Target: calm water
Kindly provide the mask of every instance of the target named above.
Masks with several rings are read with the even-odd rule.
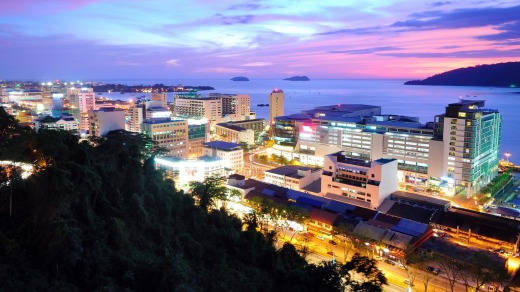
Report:
[[[243,93],[251,95],[251,109],[257,113],[257,117],[269,119],[269,107],[257,107],[257,103],[269,103],[269,94],[273,88],[283,89],[286,99],[285,110],[286,114],[298,113],[303,110],[312,108],[316,106],[344,103],[358,103],[382,106],[382,114],[399,114],[419,117],[422,123],[434,120],[434,116],[443,113],[447,104],[457,102],[460,97],[467,99],[481,99],[486,100],[486,108],[498,109],[503,118],[502,131],[501,156],[506,152],[511,153],[510,160],[520,165],[520,114],[520,88],[459,87],[451,86],[403,86],[404,80],[313,80],[306,82],[275,80],[252,80],[248,82],[236,82],[228,80],[103,80],[107,83],[118,83],[130,85],[162,83],[166,85],[206,85],[214,87],[215,91],[200,91],[203,97],[209,92],[230,93]],[[127,99],[132,96],[128,94],[110,93],[103,96],[116,99]],[[173,94],[169,94],[169,101],[173,100]]]

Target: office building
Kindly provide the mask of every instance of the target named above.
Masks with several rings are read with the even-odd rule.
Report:
[[[156,145],[167,150],[167,155],[184,159],[188,157],[188,121],[184,120],[173,120],[169,118],[156,118],[144,120],[141,126],[142,133],[158,144]]]
[[[266,123],[265,119],[254,119],[238,121],[233,121],[217,124],[220,125],[233,126],[238,127],[242,129],[250,129],[253,131],[255,144],[259,145],[263,145],[263,139],[265,134],[266,127]],[[229,142],[233,142],[226,139],[221,139]],[[218,136],[218,128],[216,132]]]
[[[221,100],[222,104],[222,115],[229,118],[226,120],[235,121],[239,121],[249,119],[251,118],[250,101],[250,96],[247,94],[230,94],[210,93],[209,96],[211,98],[217,98]]]
[[[344,199],[351,199],[347,202],[360,206],[372,209],[377,208],[386,197],[398,190],[397,167],[397,159],[380,159],[369,161],[347,157],[344,152],[338,152],[325,156],[323,172],[321,179],[321,189],[322,195],[328,198],[338,200],[339,195]]]
[[[215,126],[215,133],[219,140],[234,143],[245,143],[248,145],[255,145],[254,132],[252,129],[247,129],[228,123],[220,123]]]
[[[264,171],[264,182],[287,188],[299,191],[304,191],[303,189],[310,184],[317,181],[321,178],[322,172],[321,168],[312,168],[300,166],[296,166],[288,165]]]
[[[209,134],[210,132],[208,123],[195,123],[189,120],[188,123],[188,158],[193,159],[198,157],[203,156],[204,151],[203,150],[203,146],[209,139]]]
[[[243,150],[240,144],[226,142],[224,141],[212,141],[204,144],[204,155],[206,156],[217,157],[223,160],[225,164],[225,167],[236,172],[238,172],[242,170],[244,166],[243,158],[244,154]]]

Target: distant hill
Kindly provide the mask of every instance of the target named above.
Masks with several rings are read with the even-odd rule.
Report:
[[[249,78],[241,76],[237,76],[239,77],[234,77],[230,79],[233,81],[250,81]]]
[[[310,81],[310,79],[306,76],[294,76],[292,77],[286,78],[283,80],[294,81]]]
[[[483,65],[478,65],[473,67],[461,68],[434,75],[423,80],[414,80],[405,82],[404,85],[438,85],[461,86],[481,86],[504,87],[520,87],[520,62],[509,62],[507,63],[503,63]]]

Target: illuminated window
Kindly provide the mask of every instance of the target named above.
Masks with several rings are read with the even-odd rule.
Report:
[[[466,117],[466,113],[464,112],[459,112],[458,115],[458,117],[465,118]]]

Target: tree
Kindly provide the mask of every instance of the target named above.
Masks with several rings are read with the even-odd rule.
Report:
[[[444,256],[437,256],[436,261],[440,268],[440,269],[446,273],[451,292],[455,291],[454,290],[454,286],[456,282],[456,280],[460,278],[461,270],[462,267],[459,263],[452,259]]]
[[[206,177],[203,182],[192,181],[189,184],[191,190],[191,194],[198,199],[199,205],[202,209],[208,211],[210,208],[215,206],[216,200],[225,200],[227,197],[227,189],[225,186],[225,177],[213,177]]]
[[[412,285],[417,275],[419,275],[419,271],[424,271],[427,267],[427,256],[423,252],[419,251],[413,251],[409,247],[405,253],[405,259],[409,269],[411,271],[409,274],[407,270],[407,275]],[[427,292],[429,282],[432,278],[432,274],[428,272],[424,273],[421,273],[421,277],[424,287],[424,291]]]
[[[361,291],[372,292],[383,291],[382,286],[388,284],[387,280],[383,273],[378,267],[376,261],[367,257],[361,255],[355,252],[350,262],[345,263],[341,268],[344,274],[349,273],[353,276],[354,273],[361,277],[362,281],[360,282],[353,280],[349,283],[352,291]]]

